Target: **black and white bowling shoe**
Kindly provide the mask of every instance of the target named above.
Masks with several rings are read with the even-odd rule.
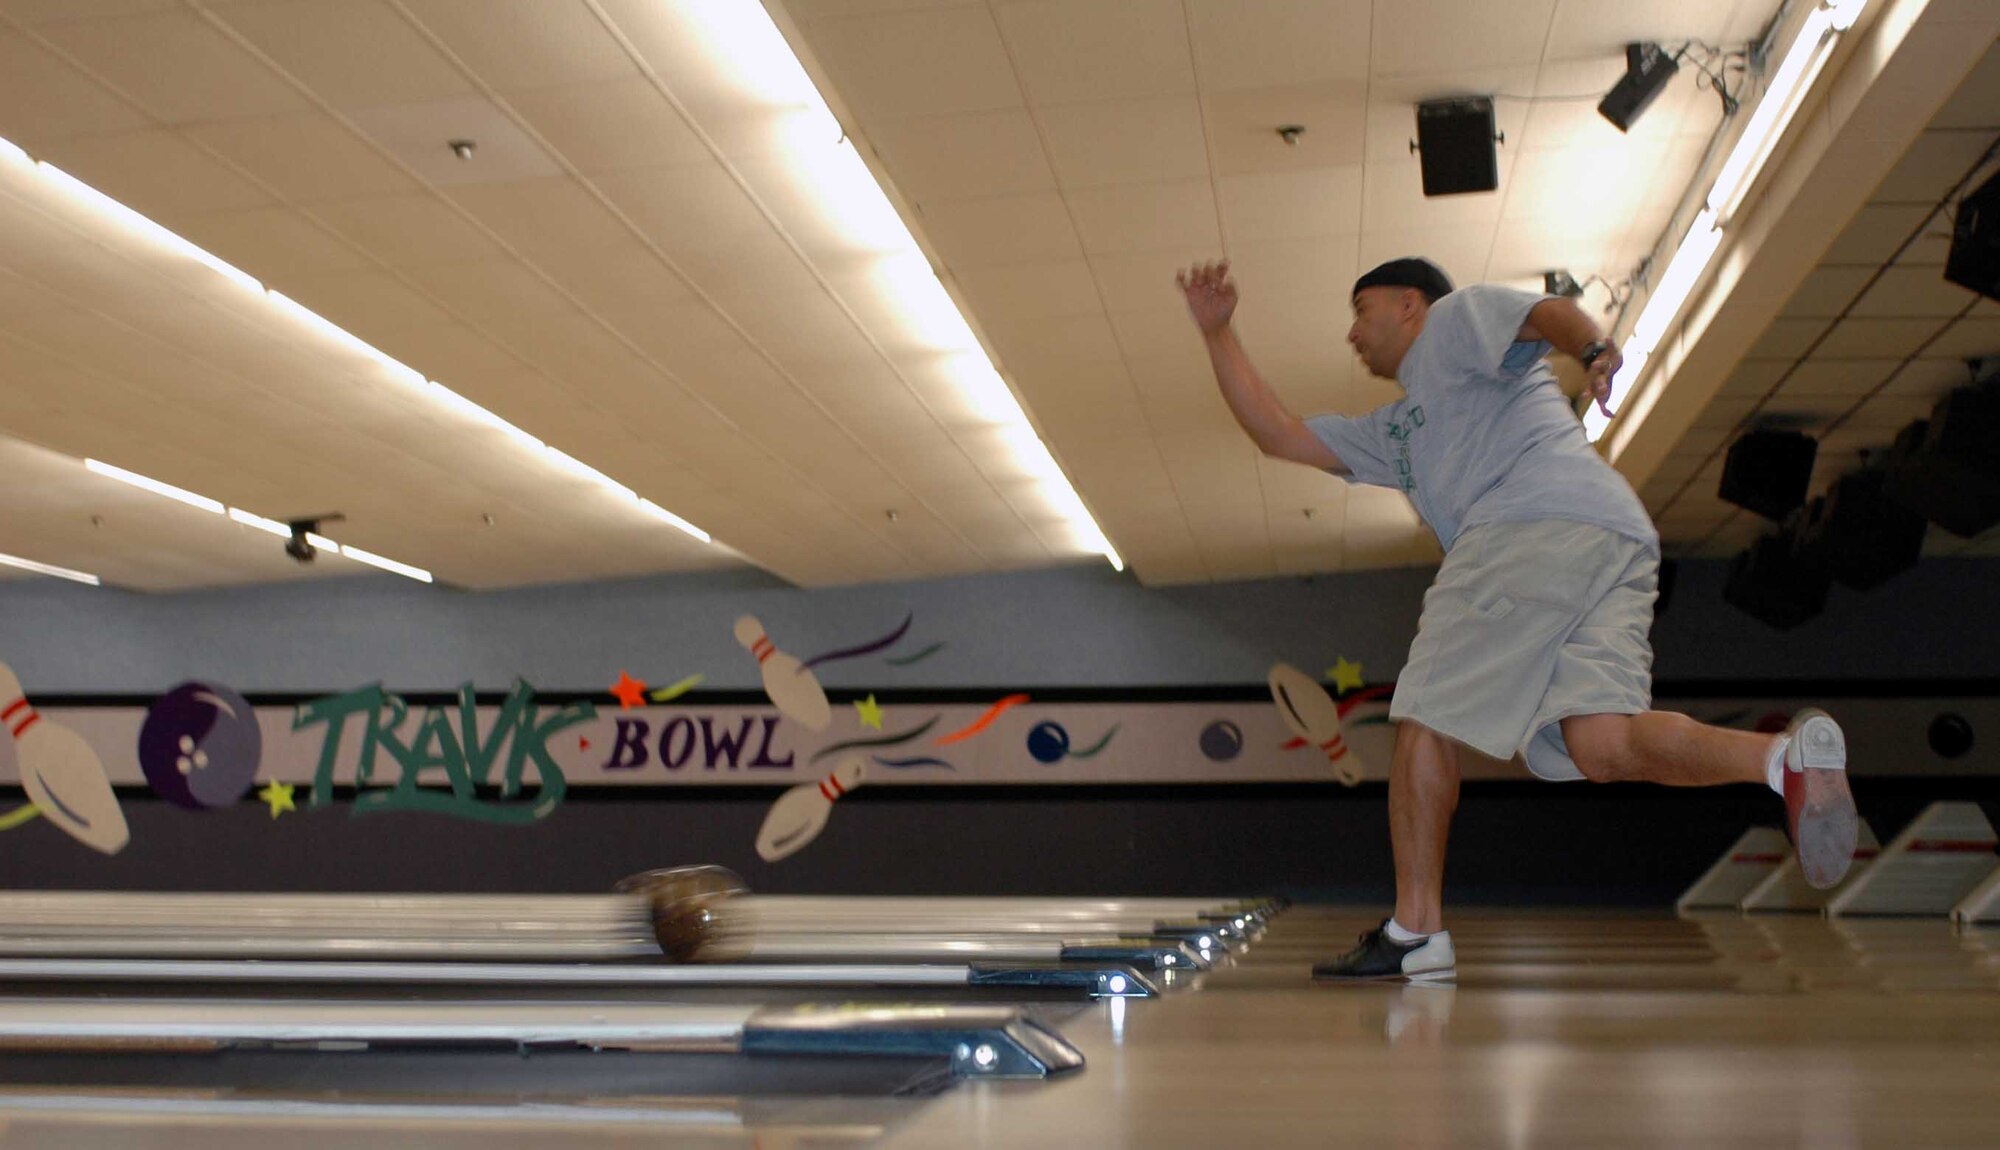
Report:
[[[1389,920],[1385,919],[1380,926],[1361,935],[1358,946],[1335,959],[1315,966],[1312,973],[1315,982],[1336,982],[1370,980],[1441,980],[1455,977],[1455,955],[1449,932],[1439,932],[1409,943],[1399,943],[1389,938],[1386,930]]]

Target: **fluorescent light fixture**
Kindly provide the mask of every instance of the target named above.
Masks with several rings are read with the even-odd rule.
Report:
[[[398,381],[417,388],[425,388],[428,382],[421,373],[405,365],[294,300],[272,289],[267,294],[271,302],[298,322],[331,341],[386,368]]]
[[[1724,233],[1836,47],[1839,37],[1854,26],[1869,0],[1826,0],[1809,12],[1703,201],[1705,205],[1674,254],[1631,331],[1622,367],[1612,382],[1615,412],[1626,416],[1612,442],[1609,454],[1614,460],[1658,400],[1657,389],[1641,390],[1645,369],[1718,250]],[[1591,405],[1582,419],[1588,439],[1595,444],[1604,436],[1612,421]]]
[[[291,537],[292,531],[290,525],[237,508],[227,507],[220,502],[93,459],[85,459],[85,466],[93,472],[204,510],[226,515],[232,521],[282,537]],[[324,536],[309,531],[304,537],[310,545],[329,554],[342,556],[427,583],[434,582],[431,572],[349,546],[344,546]],[[95,577],[84,576],[86,580],[96,583]]]
[[[349,545],[339,546],[338,553],[348,558],[425,583],[433,583],[433,577],[428,571],[392,560]],[[338,546],[309,534],[308,539],[317,547]]]
[[[399,382],[422,391],[434,401],[471,420],[504,433],[520,447],[546,457],[564,469],[631,501],[639,499],[635,492],[576,459],[547,447],[542,441],[378,349],[282,293],[266,288],[255,278],[47,162],[38,162],[16,145],[0,137],[0,158],[29,164],[74,201],[144,241],[208,267],[247,290],[263,295],[278,311],[335,344],[384,368]],[[817,107],[825,179],[852,182],[854,169],[866,176],[866,167],[840,135],[839,128],[774,27],[764,18],[761,52],[769,53],[771,40],[796,73],[793,85],[800,104]],[[93,470],[207,510],[224,512],[222,504],[119,469],[91,462]],[[872,227],[890,247],[915,244],[870,179],[870,187],[894,227],[877,217]],[[736,18],[736,5],[710,5],[721,24],[737,29],[735,36],[758,36],[756,22]],[[289,527],[249,513],[227,509],[233,519],[258,529],[290,535]],[[338,554],[338,546],[328,541],[325,548]]]
[[[248,291],[260,294],[266,290],[258,280],[116,200],[98,191],[46,161],[41,161],[36,166],[44,176],[63,189],[75,200],[104,216],[138,237],[180,256],[201,263]]]
[[[552,446],[544,445],[544,453],[551,462],[574,477],[600,485],[628,500],[637,501],[639,497],[635,492],[586,464]]]
[[[872,173],[850,143],[811,78],[761,4],[714,0],[675,5],[675,16],[689,32],[687,46],[701,55],[695,82],[708,90],[720,90],[771,113],[787,178],[812,191],[810,201],[845,245],[881,254],[866,276],[897,311],[906,336],[921,346],[978,364],[957,374],[966,398],[983,422],[1004,425],[1037,442],[1038,451],[1010,450],[1034,475],[1052,475],[1066,491],[1070,486],[991,364],[976,337]],[[1102,530],[1072,491],[1070,500],[1050,505],[1073,520],[1074,535],[1102,540]],[[1101,549],[1114,565],[1123,566],[1107,542]]]
[[[1843,33],[1851,29],[1858,19],[1868,0],[1828,0],[1827,9],[1831,26],[1834,31]]]
[[[1707,207],[1722,221],[1731,219],[1832,52],[1840,32],[1829,9],[1817,6],[1808,16],[1770,80],[1750,120],[1733,147],[1706,199]],[[1841,10],[1850,27],[1867,0],[1848,0]]]
[[[1643,351],[1650,352],[1658,347],[1660,341],[1699,281],[1722,238],[1722,234],[1711,211],[1704,210],[1697,217],[1661,276],[1633,328],[1630,342]]]
[[[1026,424],[1026,416],[1009,387],[981,350],[952,354],[942,357],[940,366],[944,375],[956,385],[959,395],[965,399],[975,419],[988,424]]]
[[[684,519],[670,512],[649,500],[641,498],[638,502],[641,508],[704,543],[712,542],[711,535]]]
[[[90,471],[209,512],[224,514],[227,508],[220,502],[194,493],[94,459],[85,459],[85,466]]]
[[[291,531],[287,524],[256,515],[238,508],[231,507],[227,511],[229,518],[237,522],[277,536],[289,538]]]
[[[0,564],[93,586],[101,586],[101,580],[95,575],[58,566],[43,563],[11,555],[0,553]]]
[[[546,446],[543,442],[476,403],[460,395],[437,381],[429,381],[426,391],[433,399],[455,412],[485,426],[498,430],[512,438],[520,446],[538,453],[544,451]]]

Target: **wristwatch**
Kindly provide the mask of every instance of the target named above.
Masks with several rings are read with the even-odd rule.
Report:
[[[1595,340],[1585,345],[1578,355],[1579,362],[1587,369],[1598,359],[1611,350],[1611,346],[1606,340]]]

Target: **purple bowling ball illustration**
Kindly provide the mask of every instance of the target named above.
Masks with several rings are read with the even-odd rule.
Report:
[[[168,801],[193,811],[233,805],[249,790],[255,778],[261,758],[261,734],[253,710],[243,697],[228,687],[213,683],[191,682],[181,684],[152,704],[140,731],[138,749],[141,767],[154,792]]]

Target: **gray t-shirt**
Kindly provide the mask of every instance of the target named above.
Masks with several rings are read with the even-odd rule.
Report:
[[[1471,285],[1448,294],[1432,306],[1423,330],[1406,353],[1397,375],[1405,397],[1359,417],[1325,414],[1309,417],[1305,423],[1351,469],[1353,481],[1402,489],[1448,551],[1464,529],[1481,524],[1555,519],[1595,524],[1639,541],[1658,553],[1658,533],[1628,482],[1594,450],[1544,358],[1551,348],[1546,342],[1516,342],[1531,309],[1547,297],[1499,285]]]

